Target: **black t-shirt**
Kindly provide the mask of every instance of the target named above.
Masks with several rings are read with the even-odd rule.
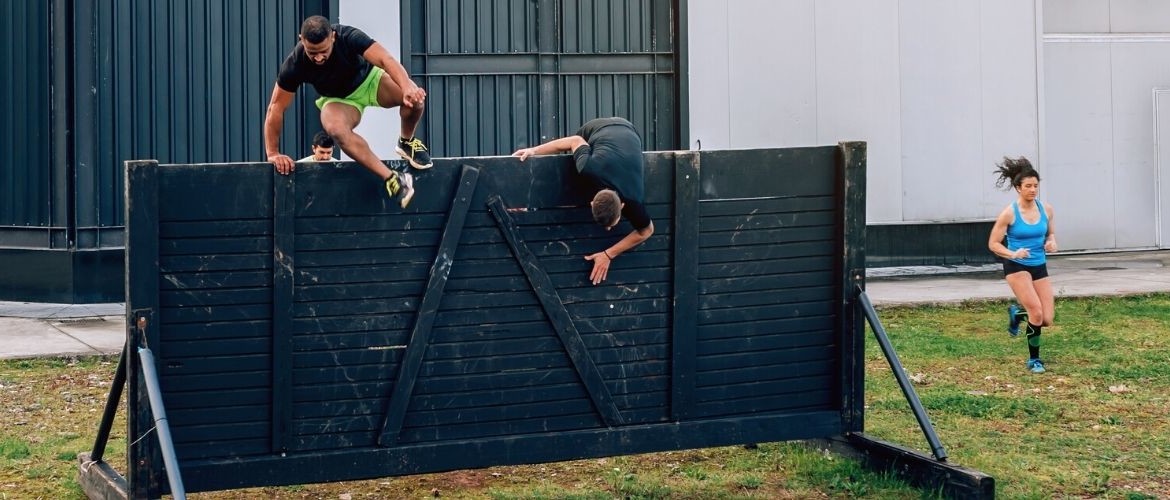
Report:
[[[578,172],[593,180],[599,187],[616,191],[624,205],[621,215],[628,220],[635,229],[642,229],[650,226],[651,220],[644,205],[644,166],[641,139],[633,125],[622,117],[594,119],[584,124],[577,132],[588,144],[579,147],[573,152]]]
[[[312,61],[305,53],[302,43],[298,43],[281,65],[276,83],[285,91],[294,92],[304,83],[312,84],[321,96],[345,98],[357,89],[369,74],[372,65],[361,55],[376,42],[359,29],[335,23],[332,27],[337,36],[331,54],[323,64],[319,65]]]

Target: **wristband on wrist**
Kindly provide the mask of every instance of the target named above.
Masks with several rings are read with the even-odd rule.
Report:
[[[613,257],[609,255],[607,250],[603,250],[603,252],[607,257],[608,258],[612,261],[613,259]]]

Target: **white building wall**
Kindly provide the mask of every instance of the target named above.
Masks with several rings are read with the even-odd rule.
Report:
[[[791,0],[751,1],[689,0],[688,13],[692,145],[701,140],[704,148],[744,148],[831,144],[841,140],[865,140],[869,143],[867,211],[868,223],[984,220],[994,216],[1011,198],[995,190],[991,170],[1003,155],[1036,157],[1039,150],[1035,3],[1017,0]],[[726,104],[708,97],[729,94]]]
[[[401,61],[401,39],[400,0],[339,0],[339,15],[335,22],[358,27],[387,49],[390,54]],[[400,158],[395,151],[396,142],[401,130],[398,109],[382,110],[371,108],[363,116],[362,121],[355,130],[367,140],[375,154],[384,160],[395,160]],[[339,152],[343,160],[351,160],[349,157]]]
[[[1170,88],[1170,0],[684,0],[687,8],[690,147],[703,149],[785,147],[862,140],[869,142],[868,223],[988,220],[1013,199],[1012,193],[995,190],[991,170],[1003,155],[1031,157],[1044,178],[1042,196],[1057,208],[1061,246],[1067,250],[1170,247],[1170,234],[1159,235],[1157,227],[1170,221],[1170,202],[1158,199],[1159,186],[1170,186],[1169,165],[1159,165],[1152,92]],[[362,27],[395,55],[400,55],[399,0],[340,0],[340,22]],[[393,140],[399,132],[397,112],[368,112],[359,128],[382,158],[393,158]]]
[[[1170,123],[1156,123],[1154,110],[1154,90],[1170,88],[1170,2],[1154,0],[1045,0],[1043,45],[1045,80],[1046,164],[1044,190],[1061,215],[1062,246],[1073,249],[1128,249],[1170,246],[1169,236],[1157,228],[1170,218],[1168,203],[1159,197],[1159,186],[1170,182],[1165,178],[1170,166],[1160,164],[1155,129],[1170,127]]]

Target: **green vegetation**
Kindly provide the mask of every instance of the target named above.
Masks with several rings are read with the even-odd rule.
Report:
[[[1006,303],[970,303],[948,306],[886,308],[878,312],[953,462],[994,476],[999,498],[1069,498],[1156,499],[1170,495],[1170,294],[1106,299],[1058,299],[1057,326],[1045,329],[1042,354],[1049,372],[1038,376],[1024,371],[1026,347],[1022,338],[1010,339],[1004,330]],[[592,499],[759,498],[933,498],[936,494],[913,489],[889,475],[864,471],[857,463],[799,443],[761,443],[757,448],[727,447],[347,482],[193,494],[191,498],[360,498]],[[77,479],[76,453],[90,449],[116,363],[112,358],[0,361],[0,390],[5,414],[0,427],[0,498],[83,498]],[[875,342],[869,339],[866,354],[866,424],[869,435],[929,453],[929,449]],[[125,471],[124,406],[115,425],[105,457],[117,470]]]

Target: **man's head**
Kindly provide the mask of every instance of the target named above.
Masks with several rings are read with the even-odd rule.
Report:
[[[329,161],[333,160],[334,141],[332,137],[323,131],[317,133],[313,139],[311,147],[314,159],[317,161]]]
[[[306,56],[316,64],[324,64],[331,54],[335,37],[335,33],[328,19],[322,16],[316,15],[308,18],[302,23],[299,37]]]
[[[596,194],[591,203],[592,212],[595,222],[604,226],[608,230],[613,228],[620,222],[621,210],[624,205],[621,201],[616,191],[609,189],[603,189]]]

